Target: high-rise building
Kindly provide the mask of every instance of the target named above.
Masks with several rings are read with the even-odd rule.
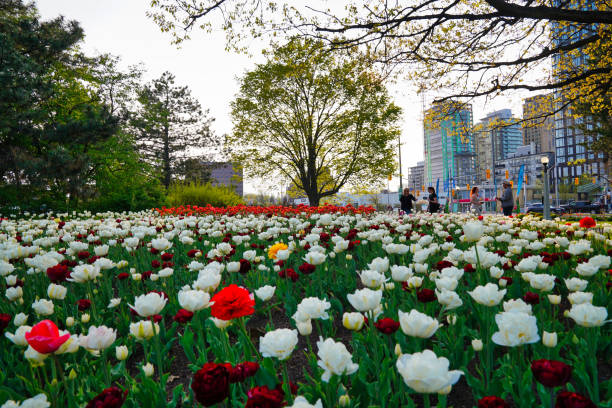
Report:
[[[412,189],[410,190],[416,191],[420,190],[424,185],[424,172],[425,162],[421,161],[414,166],[409,167],[408,179],[408,183],[406,187]]]
[[[464,186],[473,182],[475,170],[475,154],[472,130],[473,123],[472,108],[471,104],[463,104],[456,102],[437,104],[425,112],[424,129],[424,151],[425,155],[424,174],[424,185],[429,186],[438,186],[440,190],[452,188],[452,184]]]
[[[523,141],[524,146],[532,144],[536,147],[534,153],[555,152],[554,139],[554,117],[550,114],[553,112],[554,98],[554,94],[543,94],[524,99],[523,104],[523,121],[522,125]]]
[[[494,168],[493,157],[492,136],[490,131],[481,127],[483,126],[477,126],[474,132],[474,143],[476,156],[475,159],[475,164],[476,172],[475,183],[479,184],[485,182],[486,180],[487,171],[489,171],[489,176],[490,178]]]
[[[581,116],[576,114],[568,97],[569,91],[559,90],[554,93],[555,114],[554,119],[555,167],[555,176],[559,184],[573,184],[573,179],[584,174],[593,175],[606,173],[602,153],[591,152],[588,148],[593,142],[591,136],[585,136],[581,130],[575,126],[579,124],[588,124],[593,120],[589,117]],[[588,69],[588,56],[579,48],[569,53],[554,54],[553,63],[553,75],[556,80],[563,80],[570,76],[574,76]],[[597,34],[597,26],[589,24],[563,24],[553,23],[553,34],[556,46],[568,45]],[[583,9],[593,9],[595,6],[594,2],[582,1],[574,5]]]
[[[523,139],[519,123],[519,119],[513,117],[510,109],[502,109],[488,114],[485,118],[481,119],[481,126],[478,127],[489,134],[486,136],[491,138],[492,158],[494,162],[508,158],[510,154],[513,154],[519,146],[523,145]]]

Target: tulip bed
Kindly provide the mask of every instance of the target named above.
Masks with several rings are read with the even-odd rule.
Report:
[[[546,221],[528,216],[516,218],[462,214],[398,216],[345,207],[305,208],[236,207],[229,209],[185,207],[136,213],[52,214],[0,219],[0,333],[0,407],[190,407],[201,406],[250,407],[579,407],[612,407],[612,330],[609,323],[612,226],[584,218],[580,222]]]

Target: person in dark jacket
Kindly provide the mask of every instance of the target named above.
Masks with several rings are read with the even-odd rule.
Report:
[[[428,197],[428,211],[433,214],[438,212],[440,208],[440,205],[438,201],[437,195],[435,191],[435,188],[431,187],[428,187],[429,196]]]
[[[511,185],[510,181],[503,181],[503,191],[501,197],[496,197],[496,200],[500,201],[502,208],[503,213],[506,217],[512,215],[512,211],[514,207],[514,202]]]
[[[403,189],[403,193],[400,197],[401,210],[405,212],[403,213],[410,214],[412,211],[413,205],[413,201],[416,202],[416,198],[410,192],[408,188]]]

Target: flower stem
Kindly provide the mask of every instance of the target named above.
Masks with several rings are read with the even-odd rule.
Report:
[[[289,405],[293,404],[293,396],[291,390],[291,385],[288,373],[287,365],[286,361],[282,363],[283,367],[283,388]]]
[[[431,405],[430,400],[430,395],[426,393],[426,394],[423,395],[424,405],[425,408],[430,408]]]

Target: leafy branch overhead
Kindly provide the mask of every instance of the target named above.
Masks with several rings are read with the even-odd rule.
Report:
[[[226,31],[228,46],[243,50],[253,36],[285,34],[314,38],[325,42],[330,49],[360,48],[371,61],[378,62],[386,70],[393,71],[400,67],[405,76],[417,83],[420,89],[441,91],[439,101],[456,98],[493,97],[505,92],[528,91],[565,90],[564,102],[596,100],[610,90],[612,52],[610,48],[612,8],[606,0],[522,0],[513,2],[501,0],[412,0],[399,2],[357,0],[335,4],[319,0],[294,5],[291,1],[262,2],[254,0],[152,0],[149,15],[164,31],[171,31],[176,42],[186,40],[193,28],[216,29],[218,24]],[[583,56],[589,57],[597,53],[603,54],[596,64],[575,63]]]

